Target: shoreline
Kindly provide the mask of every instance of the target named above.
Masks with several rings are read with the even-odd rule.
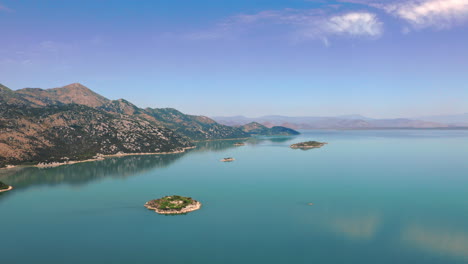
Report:
[[[319,145],[313,146],[304,145],[306,146],[297,145],[302,143],[298,143],[290,145],[290,148],[295,149],[300,149],[304,150],[307,149],[320,148],[326,145],[327,144],[329,143],[326,142],[321,142]]]
[[[110,157],[118,157],[138,155],[157,155],[178,154],[183,153],[187,150],[193,149],[197,148],[196,144],[195,146],[182,148],[182,151],[163,152],[145,153],[129,153],[115,154],[101,155],[97,158],[88,159],[84,160],[77,160],[62,162],[55,162],[44,164],[46,163],[39,163],[35,165],[24,165],[20,164],[16,165],[8,165],[8,164],[4,167],[0,168],[0,170],[6,170],[21,167],[27,167],[48,168],[57,167],[65,165],[70,165],[79,163],[99,161]],[[217,139],[193,141],[193,143],[217,141],[242,140],[246,140],[252,137],[246,137],[244,138]]]
[[[10,185],[8,189],[6,189],[0,190],[0,193],[9,191],[13,189],[12,185],[11,187]]]
[[[62,162],[43,163],[39,163],[35,165],[6,165],[6,167],[0,169],[11,169],[15,168],[19,166],[23,167],[27,167],[48,168],[57,167],[65,165],[70,165],[80,163],[91,162],[103,160],[106,158],[119,157],[129,156],[146,155],[159,155],[178,154],[186,152],[188,150],[196,148],[196,146],[191,146],[193,147],[186,147],[179,151],[165,152],[143,153],[125,153],[115,154],[101,155],[97,158],[82,160],[78,160]]]
[[[0,170],[0,171],[2,170],[13,169],[19,167],[17,166],[21,166],[23,165],[6,165],[5,167],[1,167]],[[25,165],[24,166],[28,166],[26,165]]]
[[[205,140],[193,141],[194,143],[205,142],[218,141],[222,141],[237,140],[244,140],[252,138],[253,137],[247,137],[243,138],[237,138],[221,139],[217,139]]]
[[[158,208],[148,205],[149,202],[145,203],[144,207],[145,206],[148,209],[154,211],[159,214],[165,214],[163,215],[172,214],[183,214],[195,211],[200,209],[202,205],[200,202],[196,201],[196,203],[192,205],[190,205],[180,210],[159,210]]]

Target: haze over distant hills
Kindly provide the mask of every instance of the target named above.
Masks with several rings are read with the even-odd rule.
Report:
[[[294,129],[362,129],[401,128],[445,128],[468,127],[468,114],[456,115],[439,116],[415,118],[376,119],[367,117],[360,115],[347,115],[327,117],[313,116],[294,117],[277,115],[273,115],[251,118],[243,116],[211,117],[221,124],[232,126],[241,126],[253,122],[257,122],[268,127],[277,126],[282,126]]]
[[[465,114],[449,115],[428,116],[416,117],[415,119],[428,121],[435,122],[452,125],[453,126],[457,126],[468,127],[468,113],[463,113]]]

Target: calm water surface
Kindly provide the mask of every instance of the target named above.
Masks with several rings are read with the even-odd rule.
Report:
[[[152,156],[132,156],[46,169],[26,168],[0,171],[0,180],[15,187],[13,191],[0,194],[0,235],[1,263],[288,263],[468,263],[468,130],[378,130],[374,131],[308,131],[297,137],[260,138],[248,140],[245,147],[233,147],[233,141],[218,141],[200,144],[197,149],[184,154]],[[202,209],[186,215],[162,216],[142,207],[148,200],[171,194],[190,196],[204,203]],[[288,145],[305,140],[316,140],[330,142],[324,148],[305,151],[289,149]],[[237,158],[234,163],[223,163],[218,160],[230,156]]]

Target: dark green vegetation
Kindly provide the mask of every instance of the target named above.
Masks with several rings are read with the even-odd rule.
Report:
[[[145,111],[157,120],[161,121],[165,126],[172,129],[178,133],[196,141],[219,139],[236,138],[245,138],[250,136],[240,129],[228,126],[222,125],[207,117],[202,116],[186,115],[175,109],[171,108],[154,109],[146,108]]]
[[[174,109],[142,109],[123,99],[111,100],[97,94],[80,84],[72,84],[61,88],[47,89],[29,88],[13,91],[0,84],[0,167],[10,164],[32,164],[89,159],[99,154],[134,153],[179,152],[193,146],[193,141],[236,138],[242,138],[250,136],[238,128],[221,125],[206,117],[200,116],[186,115]]]
[[[4,190],[9,188],[10,186],[7,185],[0,181],[0,190]]]
[[[298,135],[301,134],[297,131],[286,127],[278,126],[274,126],[270,128],[269,128],[259,123],[255,122],[251,122],[251,123],[241,126],[240,129],[250,135],[265,136],[285,136]]]
[[[166,196],[162,198],[153,200],[149,202],[148,202],[147,206],[148,205],[159,210],[175,210],[179,211],[183,209],[189,205],[197,203],[196,202],[196,201],[189,197],[185,197],[176,195],[171,195],[173,196]]]
[[[105,179],[123,179],[141,174],[147,171],[160,168],[164,168],[175,162],[187,153],[181,153],[172,155],[135,155],[116,158],[110,158],[101,160],[97,162],[93,162],[77,164],[71,169],[67,166],[62,166],[56,167],[51,170],[47,170],[31,167],[18,167],[13,170],[0,170],[0,179],[12,186],[16,188],[25,190],[30,187],[43,185],[49,187],[64,184],[75,186],[81,186]]]
[[[302,142],[294,144],[293,144],[289,147],[296,149],[306,149],[315,148],[319,148],[323,146],[328,143],[323,142],[313,141],[308,141],[306,142]]]

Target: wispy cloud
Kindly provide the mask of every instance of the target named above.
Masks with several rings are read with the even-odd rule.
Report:
[[[12,12],[13,10],[5,6],[0,4],[0,13],[1,11],[8,12]]]
[[[285,9],[281,10],[269,10],[260,12],[253,14],[241,14],[230,17],[217,25],[213,30],[191,33],[187,36],[193,39],[213,39],[233,37],[252,32],[264,31],[266,32],[273,27],[275,34],[284,34],[289,36],[296,40],[319,39],[323,40],[328,44],[328,38],[332,36],[365,37],[375,38],[380,36],[383,32],[383,24],[375,14],[365,11],[357,11],[344,13],[332,14],[329,11],[321,9],[304,10],[294,9]]]
[[[413,28],[417,29],[428,28],[445,29],[468,21],[468,0],[411,0],[409,1],[398,1],[393,3],[383,4],[375,3],[370,5],[384,10],[389,13],[410,23]]]
[[[405,22],[402,32],[406,34],[414,30],[428,28],[445,29],[468,22],[468,0],[337,0],[316,9],[296,9],[288,8],[280,10],[267,10],[251,14],[240,14],[229,17],[209,30],[194,32],[185,35],[186,38],[197,40],[207,40],[239,38],[244,35],[261,34],[274,34],[279,36],[283,35],[295,41],[301,41],[315,39],[321,40],[327,45],[332,37],[346,37],[376,39],[384,33],[384,24],[377,14],[382,15],[381,10]],[[342,3],[350,3],[353,9],[344,10],[350,6]],[[380,8],[379,12],[375,11]]]
[[[358,36],[377,37],[381,35],[383,31],[383,23],[379,21],[379,20],[375,14],[367,12],[353,12],[344,14],[332,16],[318,21],[312,24],[311,28],[313,32],[317,29],[319,31],[318,34],[327,35],[341,35]]]

